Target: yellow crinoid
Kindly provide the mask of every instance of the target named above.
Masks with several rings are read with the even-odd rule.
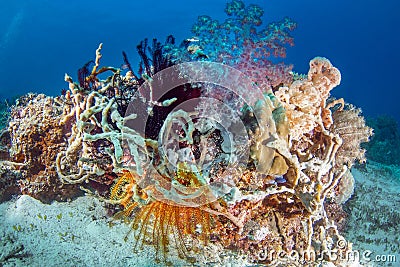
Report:
[[[199,241],[203,244],[207,244],[209,239],[213,215],[206,211],[210,209],[208,204],[196,207],[176,205],[170,202],[166,202],[153,199],[147,195],[146,189],[140,189],[137,183],[139,177],[128,171],[124,171],[116,182],[112,188],[110,199],[115,202],[123,206],[124,210],[116,214],[116,217],[127,219],[131,222],[131,229],[127,234],[125,238],[133,231],[135,239],[135,250],[142,249],[145,244],[150,244],[154,246],[156,250],[156,258],[159,262],[161,250],[165,262],[167,262],[167,253],[173,247],[178,253],[179,257],[189,260],[194,260],[190,253],[192,251],[193,243]],[[184,179],[181,172],[178,179]],[[147,192],[153,190],[147,188]]]

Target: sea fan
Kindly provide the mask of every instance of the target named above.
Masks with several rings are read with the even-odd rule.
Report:
[[[336,161],[336,166],[341,166],[345,164],[349,166],[349,168],[353,165],[356,160],[361,163],[365,162],[365,149],[360,148],[360,144],[364,142],[368,142],[369,138],[372,134],[372,128],[365,125],[365,120],[360,114],[361,110],[356,108],[352,105],[346,105],[345,109],[339,109],[333,112],[332,116],[333,118],[333,123],[331,127],[331,131],[341,137],[343,142],[337,152]]]

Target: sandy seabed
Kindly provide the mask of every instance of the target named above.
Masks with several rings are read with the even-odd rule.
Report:
[[[353,244],[353,249],[359,252],[360,256],[360,262],[366,266],[400,266],[400,166],[389,166],[374,162],[370,162],[365,165],[357,169],[353,169],[352,173],[355,179],[355,192],[351,198],[345,205],[345,210],[350,213],[344,235],[347,240]]]
[[[24,195],[0,205],[0,216],[4,219],[0,222],[1,234],[2,258],[9,256],[8,260],[3,260],[3,266],[152,266],[148,264],[154,256],[151,246],[140,254],[134,254],[131,245],[124,242],[124,238],[130,227],[122,223],[116,227],[110,227],[103,204],[96,198],[87,196],[78,198],[72,202],[66,203],[55,202],[50,205],[43,204],[39,201]],[[20,251],[11,257],[10,255],[18,251]]]
[[[90,196],[80,197],[70,202],[54,202],[50,205],[43,203],[27,195],[23,195],[13,200],[0,204],[0,246],[1,250],[0,257],[0,266],[117,266],[139,266],[144,267],[149,266],[165,266],[164,262],[155,264],[155,249],[151,246],[146,246],[138,253],[134,253],[134,238],[131,234],[127,241],[123,239],[129,231],[130,226],[118,220],[114,220],[108,216],[104,204],[97,198]],[[217,261],[207,266],[246,266],[245,260],[240,257],[219,254]],[[168,260],[172,262],[174,266],[204,266],[205,264],[192,265],[172,255],[168,255]],[[199,256],[199,263],[203,260]]]
[[[134,241],[132,235],[127,241],[123,240],[129,230],[129,225],[116,221],[109,217],[103,203],[97,198],[90,196],[80,197],[70,202],[55,202],[50,205],[42,203],[28,196],[24,195],[14,199],[0,204],[0,266],[142,266],[162,266],[166,264],[155,265],[155,251],[152,246],[147,246],[138,253],[133,251]],[[400,227],[398,221],[392,221],[400,218],[400,168],[389,167],[376,164],[370,164],[362,169],[356,169],[352,171],[356,181],[355,194],[346,206],[351,211],[345,236],[353,244],[353,248],[363,251],[368,250],[373,252],[372,257],[376,255],[394,255],[396,262],[368,262],[364,266],[399,266],[400,258],[399,248],[400,236]],[[215,262],[207,264],[207,266],[248,266],[244,260],[237,256],[218,254],[219,259]],[[206,263],[193,265],[172,256],[171,260],[174,266],[205,266]]]

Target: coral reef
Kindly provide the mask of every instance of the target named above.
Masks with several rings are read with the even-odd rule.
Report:
[[[10,158],[16,165],[24,178],[18,181],[22,193],[30,195],[45,202],[50,202],[54,200],[65,200],[76,195],[78,191],[76,186],[70,185],[63,185],[58,176],[56,171],[55,160],[58,152],[66,146],[65,138],[67,131],[59,122],[62,115],[63,107],[62,98],[53,98],[42,95],[29,94],[19,99],[18,103],[13,108],[9,125],[9,130],[11,137]]]
[[[124,69],[101,67],[102,44],[96,49],[96,56],[78,71],[78,83],[65,74],[68,89],[63,96],[53,98],[42,95],[27,95],[12,110],[9,130],[11,139],[10,165],[21,172],[22,178],[19,182],[22,192],[45,201],[70,198],[77,193],[78,186],[88,183],[85,190],[103,195],[109,189],[110,193],[107,201],[121,209],[115,216],[130,222],[138,250],[150,242],[158,251],[156,258],[168,264],[168,254],[172,251],[191,262],[196,261],[196,253],[204,253],[211,246],[244,253],[251,262],[276,266],[300,266],[330,263],[339,266],[348,264],[346,257],[328,257],[323,252],[332,251],[341,255],[353,252],[341,233],[347,216],[342,207],[353,193],[354,180],[349,170],[356,160],[363,162],[365,152],[359,145],[367,141],[373,132],[365,124],[359,110],[345,103],[343,99],[329,99],[330,91],[341,82],[340,72],[326,58],[318,57],[311,60],[307,77],[293,74],[290,66],[272,63],[270,56],[284,57],[286,44],[293,45],[289,32],[296,26],[289,18],[258,31],[263,11],[260,7],[235,0],[227,4],[226,13],[231,17],[221,24],[203,15],[192,29],[199,39],[185,40],[180,47],[170,35],[164,44],[154,40],[151,48],[145,40],[136,47],[141,58],[139,71],[135,73],[123,52]]]
[[[13,96],[13,97],[5,99],[1,99],[0,102],[0,132],[5,130],[7,128],[10,117],[11,106],[15,104],[19,97],[17,96]]]
[[[11,145],[10,134],[8,130],[9,129],[4,129],[0,131],[0,160],[8,160],[10,159],[9,150]]]
[[[0,130],[2,130],[6,127],[8,114],[7,108],[8,109],[6,101],[1,101],[0,104]]]
[[[6,164],[2,164],[1,166],[0,164],[0,202],[2,202],[8,200],[12,198],[12,196],[20,194],[20,189],[17,183],[22,177],[20,173]]]
[[[213,223],[206,222],[199,234],[207,234],[208,238],[200,237],[202,241],[212,240],[228,248],[234,248],[246,251],[252,260],[272,264],[278,264],[273,258],[259,256],[266,251],[284,251],[289,254],[296,250],[301,256],[309,253],[316,255],[327,249],[333,249],[342,238],[337,227],[342,228],[345,215],[340,206],[348,199],[352,192],[352,177],[348,170],[356,159],[362,160],[364,151],[358,146],[371,135],[371,129],[365,126],[358,110],[343,108],[342,101],[327,102],[329,92],[340,79],[340,73],[326,59],[318,58],[311,61],[308,79],[299,81],[300,85],[293,87],[293,93],[283,86],[274,95],[271,91],[259,100],[240,110],[251,142],[249,163],[244,171],[234,171],[226,164],[213,165],[212,179],[224,183],[226,187],[223,195],[211,182],[208,168],[198,171],[192,161],[206,156],[195,139],[203,140],[204,133],[214,132],[215,138],[207,139],[205,145],[215,154],[230,154],[222,145],[226,137],[215,124],[204,125],[202,119],[193,123],[188,113],[180,109],[169,114],[159,132],[159,145],[145,137],[142,149],[149,154],[151,164],[141,169],[137,167],[137,161],[129,148],[124,155],[131,164],[130,170],[120,162],[112,161],[117,171],[124,173],[114,186],[111,195],[111,201],[122,205],[124,209],[120,214],[124,217],[134,216],[132,228],[138,230],[136,240],[146,239],[165,252],[167,244],[175,243],[182,255],[188,254],[181,238],[196,236],[195,227],[184,228],[180,219],[186,216],[196,221],[196,225],[203,225],[204,218],[213,215]],[[301,106],[300,95],[305,90],[314,91],[314,100],[308,109],[289,108],[296,105]],[[291,115],[294,110],[301,112],[313,123],[311,128],[298,127]],[[175,138],[179,139],[180,147],[172,159],[167,158],[174,152],[160,152]],[[169,129],[174,129],[174,122],[184,126],[176,137]],[[188,153],[187,148],[200,154],[193,159]],[[172,223],[171,215],[182,214]],[[360,137],[355,139],[346,137],[350,133]],[[119,126],[121,130],[133,131],[126,126]],[[175,242],[168,241],[169,235],[175,236]],[[359,154],[346,154],[349,148]],[[341,248],[343,254],[352,247]],[[167,139],[163,139],[164,133],[168,133]],[[342,105],[336,109],[336,103]],[[108,155],[115,157],[115,152]],[[349,125],[345,130],[343,124]],[[310,259],[302,259],[303,263]],[[207,131],[201,130],[207,126]]]

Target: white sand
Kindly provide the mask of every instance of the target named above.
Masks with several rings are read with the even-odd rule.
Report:
[[[124,239],[130,227],[120,221],[114,221],[106,216],[106,210],[98,199],[89,196],[81,197],[69,203],[63,203],[55,202],[50,205],[43,204],[39,201],[24,195],[15,200],[0,204],[0,246],[1,250],[0,257],[0,266],[105,266],[139,266],[143,267],[150,266],[164,266],[165,262],[155,265],[155,251],[152,246],[147,246],[139,253],[133,253],[134,241],[132,234],[126,243]],[[234,259],[228,255],[213,255],[218,257],[219,263],[213,263],[208,266],[243,266],[244,260]],[[169,258],[175,266],[193,266],[188,263],[172,256]],[[14,251],[18,250],[22,245],[23,249],[12,257],[5,259]],[[110,227],[109,222],[114,222],[114,226]],[[199,262],[202,262],[202,258],[199,254]],[[193,265],[201,267],[205,264]],[[212,255],[217,253],[209,251]]]
[[[148,262],[155,258],[151,246],[139,255],[133,253],[133,241],[124,243],[123,239],[130,226],[120,223],[110,228],[106,222],[110,221],[106,216],[102,203],[94,197],[81,197],[69,203],[61,203],[55,202],[51,205],[46,205],[28,196],[24,195],[15,200],[0,204],[0,214],[2,221],[0,222],[2,249],[0,259],[4,257],[23,244],[24,249],[17,255],[26,255],[21,258],[13,257],[4,262],[3,266],[151,266]]]
[[[400,168],[393,166],[386,166],[378,163],[370,162],[362,169],[353,169],[352,173],[355,179],[355,193],[350,200],[346,204],[350,210],[350,216],[348,220],[348,227],[344,236],[353,244],[353,248],[360,252],[361,258],[364,252],[371,261],[364,261],[365,266],[400,266]]]

